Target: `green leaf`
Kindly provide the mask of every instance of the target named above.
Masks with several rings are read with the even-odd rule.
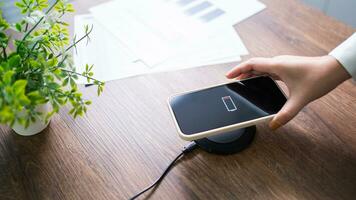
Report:
[[[31,99],[40,99],[42,97],[39,91],[33,91],[27,94],[27,96]]]
[[[38,105],[46,103],[46,101],[47,101],[45,97],[41,95],[39,91],[33,91],[29,93],[28,92],[27,96],[30,100],[33,105]]]
[[[3,76],[3,82],[8,85],[11,83],[12,77],[13,76],[15,72],[11,70],[12,71],[7,71]]]
[[[15,26],[16,30],[20,32],[22,31],[22,27],[20,23],[16,23]]]
[[[57,58],[51,58],[53,59],[49,59],[47,62],[48,66],[51,67],[56,66],[58,62]]]
[[[18,123],[22,125],[23,126],[27,125],[26,124],[26,119],[22,118],[19,118],[18,121]]]
[[[22,95],[19,97],[19,102],[23,105],[28,105],[32,102],[26,97],[28,96]]]
[[[17,54],[13,56],[8,60],[8,62],[10,66],[10,68],[15,68],[19,66],[21,61],[21,59],[20,55]]]
[[[15,2],[15,6],[19,8],[24,8],[27,6],[23,4],[24,3],[19,2]]]
[[[33,124],[36,120],[36,118],[32,116],[31,119],[31,121]]]
[[[25,80],[17,80],[13,85],[13,89],[15,93],[16,96],[23,94],[24,94],[26,85],[27,85],[27,81]]]
[[[52,110],[51,112],[47,113],[47,115],[45,117],[45,121],[48,122],[48,121],[56,112]]]
[[[76,84],[74,79],[73,78],[69,78],[70,85],[72,88],[76,87]]]
[[[76,108],[74,106],[69,112],[69,114],[73,114],[75,112]]]
[[[13,122],[14,117],[14,113],[11,110],[10,106],[5,106],[1,108],[0,111],[0,118],[1,122],[6,122],[4,123],[9,122],[9,124],[12,120]]]
[[[50,53],[48,57],[48,59],[52,59],[54,57],[53,53]]]
[[[30,123],[30,119],[27,119],[25,124],[25,128],[29,127]]]
[[[34,60],[30,60],[30,66],[32,69],[41,68],[42,66],[40,62]]]
[[[62,83],[62,86],[67,86],[68,84],[69,78],[65,78]]]
[[[50,82],[49,84],[48,82],[48,87],[51,89],[55,90],[61,87],[60,86],[60,85],[54,82]]]

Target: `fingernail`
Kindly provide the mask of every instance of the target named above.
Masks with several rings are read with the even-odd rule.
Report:
[[[279,128],[280,126],[281,128],[281,124],[277,121],[273,120],[275,121],[271,121],[271,123],[269,125],[270,129],[274,131],[275,130]]]

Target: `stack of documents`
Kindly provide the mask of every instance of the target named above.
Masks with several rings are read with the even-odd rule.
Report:
[[[94,70],[95,78],[106,81],[147,73],[182,69],[191,67],[223,63],[240,61],[240,56],[249,54],[240,38],[234,29],[233,25],[262,10],[265,6],[256,0],[137,0],[115,0],[90,8],[90,14],[75,16],[75,33],[78,37],[84,34],[84,25],[94,25],[90,44],[80,43],[77,47],[77,54],[75,54],[74,59],[78,71],[82,71],[86,63],[95,65]],[[84,82],[84,79],[78,81]]]

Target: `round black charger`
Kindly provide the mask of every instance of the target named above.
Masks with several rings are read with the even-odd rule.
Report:
[[[254,138],[256,131],[256,126],[251,126],[249,127],[240,129],[220,134],[201,139],[195,140],[195,143],[204,150],[210,153],[219,154],[232,154],[237,153],[247,148],[252,142]]]

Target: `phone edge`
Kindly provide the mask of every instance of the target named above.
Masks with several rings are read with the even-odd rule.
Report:
[[[188,135],[183,133],[180,128],[178,124],[178,122],[175,116],[172,108],[170,104],[170,101],[173,97],[186,94],[203,90],[224,85],[235,82],[239,81],[241,80],[235,80],[228,82],[224,83],[206,87],[193,90],[190,90],[185,92],[174,94],[168,97],[167,102],[168,106],[176,128],[178,132],[179,137],[183,139],[183,140],[190,141],[199,139],[219,134],[224,132],[233,131],[239,129],[248,127],[259,123],[265,121],[267,121],[275,116],[277,114],[270,115],[252,120],[247,121],[240,123],[213,129],[206,131],[200,132],[193,135]],[[272,81],[273,80],[275,84],[279,89],[288,101],[288,98],[285,93],[279,85],[273,78],[269,77]],[[258,76],[256,77],[247,78],[242,80],[246,80],[254,78],[262,77],[264,76]]]

